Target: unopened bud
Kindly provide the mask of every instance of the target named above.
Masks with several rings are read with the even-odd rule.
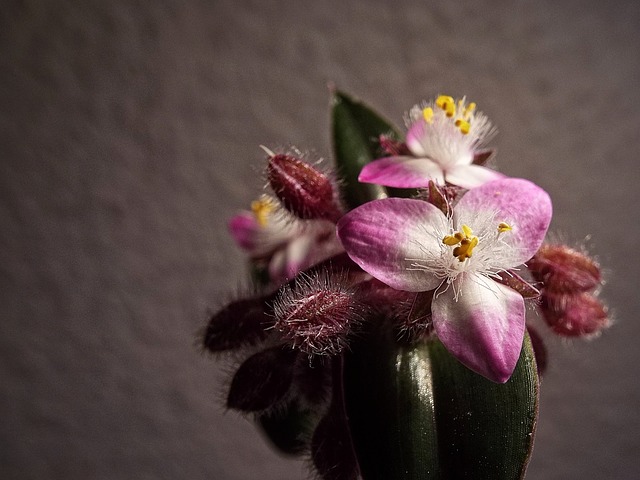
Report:
[[[337,203],[333,183],[327,175],[300,159],[290,155],[277,154],[270,157],[267,169],[268,180],[274,192],[287,210],[302,219],[323,219],[335,222],[340,218],[342,212]]]
[[[310,355],[332,355],[340,352],[347,344],[349,335],[355,326],[361,323],[364,308],[355,297],[355,291],[340,278],[326,274],[320,274],[314,277],[299,276],[293,286],[287,285],[282,288],[273,308],[276,320],[275,327],[292,346]]]
[[[325,404],[329,399],[331,391],[331,361],[324,358],[312,357],[310,358],[299,358],[294,377],[294,383],[299,395],[298,397],[301,402],[311,407]]]
[[[217,313],[213,315],[204,333],[203,340],[203,346],[211,352],[219,352],[236,349],[248,345],[254,345],[265,339],[267,335],[266,329],[272,326],[273,318],[266,313],[266,299],[258,297],[238,300],[230,303]]]
[[[438,208],[444,214],[448,216],[451,212],[450,192],[447,191],[445,186],[436,184],[434,181],[430,180],[428,185],[427,196],[427,201]]]
[[[278,346],[257,353],[248,358],[238,369],[233,378],[227,399],[227,407],[234,409],[247,412],[263,411],[278,404],[288,392],[292,383],[295,360],[298,354],[287,347]]]
[[[411,152],[405,143],[397,140],[393,137],[388,135],[379,135],[379,141],[380,147],[385,154],[392,156],[407,156],[411,155]]]
[[[601,282],[601,272],[598,264],[593,258],[566,245],[548,244],[542,246],[533,258],[527,262],[527,266],[536,280],[544,283],[544,289],[549,292],[560,293],[573,293],[589,291],[597,287]]]
[[[557,335],[574,337],[594,335],[598,333],[610,325],[606,307],[593,295],[589,293],[579,293],[574,295],[566,294],[556,294],[544,291],[541,297],[541,303],[540,307],[547,323]]]

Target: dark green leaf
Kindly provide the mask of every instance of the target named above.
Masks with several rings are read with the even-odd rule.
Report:
[[[337,169],[342,181],[342,196],[348,208],[351,209],[368,201],[385,196],[385,191],[383,187],[370,184],[359,183],[357,179],[362,167],[372,160],[380,157],[379,144],[379,135],[386,134],[397,139],[401,138],[393,125],[362,103],[339,91],[334,91],[332,99],[332,131],[334,152]]]
[[[411,346],[398,345],[389,333],[363,336],[347,357],[345,368],[345,384],[346,404],[354,445],[364,480],[421,480],[484,479],[501,480],[522,478],[531,452],[538,408],[538,380],[533,352],[527,336],[519,361],[511,379],[505,384],[496,384],[470,371],[449,354],[438,340]]]

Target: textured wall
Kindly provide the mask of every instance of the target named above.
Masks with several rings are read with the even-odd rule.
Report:
[[[193,343],[210,307],[215,310],[243,281],[243,256],[231,243],[223,225],[236,209],[246,206],[262,185],[254,165],[262,158],[257,145],[296,145],[329,156],[327,81],[361,97],[398,122],[413,103],[441,92],[471,96],[498,126],[498,164],[507,175],[528,177],[550,191],[556,208],[555,229],[574,242],[592,234],[589,244],[610,272],[604,292],[618,323],[594,343],[550,341],[551,367],[543,383],[540,425],[528,478],[549,480],[597,478],[636,479],[640,468],[640,413],[638,293],[638,165],[640,4],[635,1],[471,1],[467,2],[299,1],[53,2],[5,1],[0,16],[0,400],[0,471],[5,479],[303,479],[307,474],[304,463],[275,456],[247,421],[221,408],[219,388],[226,378],[225,367],[199,354]]]

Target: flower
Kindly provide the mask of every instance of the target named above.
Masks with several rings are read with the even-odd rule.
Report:
[[[407,121],[409,128],[406,138],[406,145],[412,156],[398,155],[378,159],[366,165],[360,173],[359,180],[366,183],[375,183],[387,186],[405,188],[426,187],[430,179],[441,185],[446,181],[464,188],[473,188],[492,180],[503,178],[500,173],[477,164],[481,160],[487,160],[489,152],[481,149],[483,142],[493,134],[494,130],[486,116],[477,110],[475,102],[467,104],[465,98],[456,100],[449,96],[441,95],[433,102],[415,106],[410,110]]]
[[[269,277],[274,282],[279,283],[294,277],[297,273],[344,250],[335,236],[335,224],[326,220],[302,220],[282,210],[277,200],[265,195],[259,199],[251,203],[252,212],[244,211],[232,218],[228,225],[231,234],[238,245],[249,253],[251,259],[267,261]]]
[[[552,208],[548,193],[527,180],[506,178],[487,183],[466,193],[454,208],[451,216],[447,217],[436,207],[424,201],[412,199],[390,198],[369,202],[349,212],[338,222],[338,235],[350,257],[367,272],[393,288],[414,292],[435,290],[432,305],[432,321],[435,332],[447,349],[467,367],[495,382],[504,383],[512,374],[521,350],[525,326],[524,300],[518,292],[496,281],[500,275],[530,259],[541,245],[551,219]]]

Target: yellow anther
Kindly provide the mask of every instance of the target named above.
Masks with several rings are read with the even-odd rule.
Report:
[[[474,236],[471,228],[466,225],[462,225],[462,232],[456,232],[452,235],[448,235],[443,238],[442,241],[445,245],[452,246],[456,246],[453,250],[453,255],[461,262],[471,257],[474,248],[478,245],[479,241],[478,237]]]
[[[448,235],[444,237],[442,241],[444,245],[452,246],[456,245],[460,243],[460,239],[453,235]]]
[[[461,119],[457,119],[459,120],[456,120],[455,125],[460,129],[461,133],[465,135],[469,133],[470,129],[470,123],[466,121]]]
[[[428,108],[424,108],[422,112],[424,119],[427,123],[431,123],[433,118],[434,113],[432,108],[430,107],[426,107]]]
[[[465,109],[464,108],[463,117],[466,119],[468,119],[471,113],[475,110],[476,106],[476,102],[472,102],[468,105],[467,105]]]
[[[447,117],[451,117],[455,116],[456,109],[454,97],[444,95],[440,95],[436,100],[436,105],[440,108],[445,111]]]
[[[268,222],[268,218],[270,214],[274,209],[273,201],[266,197],[264,197],[251,203],[251,209],[258,223],[261,227],[265,227]]]
[[[498,226],[498,231],[501,233],[509,231],[513,230],[512,229],[512,227],[508,224],[504,222],[500,222]]]
[[[447,104],[451,104],[455,106],[455,102],[453,98],[453,97],[445,95],[441,95],[437,97],[436,102],[435,102],[437,106],[444,110],[446,110],[446,109],[444,105]]]

